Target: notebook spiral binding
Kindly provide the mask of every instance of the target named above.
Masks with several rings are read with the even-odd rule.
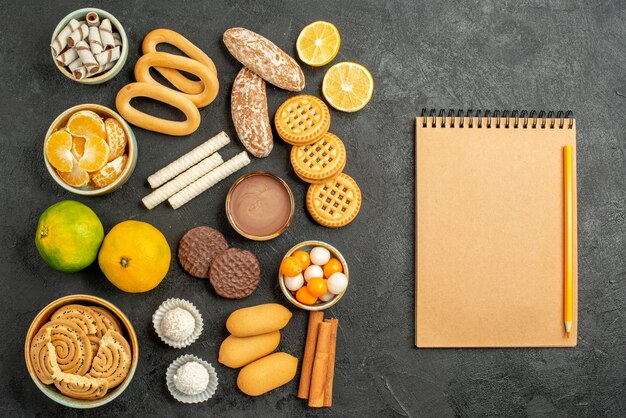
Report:
[[[465,128],[467,118],[467,125],[470,129],[474,127],[474,119],[477,119],[476,127],[483,128],[483,119],[486,119],[486,128],[499,128],[503,127],[507,129],[511,127],[527,129],[529,126],[535,130],[539,125],[541,129],[549,128],[554,129],[557,125],[558,120],[558,129],[564,129],[567,120],[567,129],[572,129],[574,120],[572,111],[550,111],[546,112],[533,110],[529,111],[525,110],[506,110],[502,111],[498,110],[492,111],[486,109],[483,113],[480,109],[475,111],[471,109],[464,111],[460,109],[456,110],[456,115],[454,109],[449,109],[446,114],[446,109],[429,109],[423,108],[421,114],[423,118],[423,128],[428,127],[430,119],[430,126],[434,128],[438,127],[442,128],[458,126],[460,128]]]

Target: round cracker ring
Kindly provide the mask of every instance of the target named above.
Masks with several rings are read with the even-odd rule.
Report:
[[[154,84],[159,84],[152,76],[149,71],[150,67],[161,67],[178,69],[195,75],[202,81],[204,88],[202,92],[197,94],[189,94],[173,90],[177,93],[184,96],[190,100],[199,108],[205,107],[215,99],[218,93],[219,86],[216,73],[210,70],[207,66],[189,58],[164,52],[151,52],[140,57],[136,63],[134,71],[135,77],[138,82],[146,82]]]
[[[50,320],[66,320],[74,323],[82,329],[85,334],[96,334],[103,327],[99,317],[88,307],[76,304],[69,304],[71,305],[66,305],[60,308],[51,315]]]
[[[176,47],[190,58],[195,60],[207,66],[213,72],[217,75],[217,70],[212,60],[203,51],[180,34],[170,29],[155,29],[146,35],[142,44],[142,51],[144,55],[153,52],[157,52],[157,45],[164,43]],[[154,67],[157,71],[175,87],[186,94],[200,94],[205,88],[203,81],[189,79],[176,69],[163,67]]]
[[[200,123],[200,114],[196,105],[183,94],[161,85],[144,82],[135,82],[124,86],[118,93],[116,97],[116,108],[123,118],[130,123],[144,129],[173,136],[183,136],[188,135],[196,131]],[[172,106],[184,113],[186,120],[182,121],[176,121],[159,118],[145,113],[134,108],[129,102],[135,97],[145,97],[160,101]]]

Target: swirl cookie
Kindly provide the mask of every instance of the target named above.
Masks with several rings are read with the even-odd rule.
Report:
[[[214,258],[220,253],[228,248],[228,244],[225,238],[219,231],[207,226],[201,226],[188,230],[181,239],[178,248],[178,258],[181,265],[186,272],[192,276],[199,278],[209,278],[209,269]]]
[[[132,357],[131,356],[131,347],[121,334],[112,330],[110,330],[101,338],[98,351],[94,358],[89,372],[89,376],[96,378],[106,379],[109,390],[115,387],[122,383],[130,371]]]
[[[101,307],[95,306],[91,306],[90,308],[99,318],[101,322],[102,327],[96,335],[101,337],[109,330],[113,330],[120,333],[122,332],[122,328],[118,320],[106,309]]]
[[[106,379],[95,378],[90,376],[83,376],[61,372],[54,375],[54,384],[61,393],[75,399],[98,399],[103,397],[107,392],[108,388]]]
[[[248,251],[235,248],[229,248],[218,255],[213,261],[210,268],[209,279],[217,294],[225,298],[234,299],[240,299],[249,296],[256,288],[260,280],[260,265],[258,260],[255,255]]]
[[[320,99],[310,95],[299,95],[287,99],[278,109],[275,115],[275,123],[276,129],[280,137],[286,142],[295,146],[307,145],[316,141],[329,130],[330,122],[330,115],[327,105]]]
[[[54,346],[56,353],[58,366],[62,372],[84,375],[89,371],[91,364],[93,354],[90,342],[86,334],[75,323],[64,320],[54,320],[45,324],[34,338],[34,342],[38,339],[39,333],[48,333],[50,339],[50,343]]]
[[[320,184],[313,184],[309,187],[306,199],[307,209],[316,222],[323,226],[333,228],[341,227],[350,223],[356,216],[360,209],[362,197],[361,192],[357,184],[351,177],[344,173],[337,177]]]
[[[290,158],[292,166],[299,178],[309,183],[320,183],[339,174],[345,166],[346,162],[346,151],[343,142],[334,134],[328,132],[323,135],[321,139],[314,143],[309,145],[297,146],[292,147]]]
[[[62,307],[53,313],[50,318],[52,320],[66,320],[74,323],[86,334],[97,334],[98,330],[102,328],[103,326],[100,319],[92,309],[81,305],[71,304]]]
[[[37,334],[32,341],[30,351],[31,360],[35,373],[41,382],[47,384],[52,384],[54,381],[52,377],[55,372],[60,372],[56,357],[56,352],[54,347],[51,343],[50,335],[48,331],[44,331]]]

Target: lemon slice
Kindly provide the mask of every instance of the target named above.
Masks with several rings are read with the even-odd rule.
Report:
[[[314,67],[326,65],[336,57],[340,47],[340,35],[338,30],[333,24],[323,21],[317,21],[305,27],[301,32],[296,42],[296,46],[299,57],[304,63]]]
[[[322,87],[322,91],[325,98],[331,106],[338,110],[348,112],[354,112],[363,108],[370,100],[373,93],[374,81],[369,71],[362,65],[352,62],[341,62],[329,68],[324,77]]]

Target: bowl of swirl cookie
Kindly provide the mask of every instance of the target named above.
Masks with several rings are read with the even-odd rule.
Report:
[[[65,406],[83,409],[99,407],[108,403],[116,398],[127,388],[133,377],[137,366],[139,355],[137,335],[131,323],[121,310],[106,300],[91,295],[69,295],[53,301],[40,311],[31,324],[25,340],[25,358],[27,369],[36,386],[47,396],[54,401]]]

